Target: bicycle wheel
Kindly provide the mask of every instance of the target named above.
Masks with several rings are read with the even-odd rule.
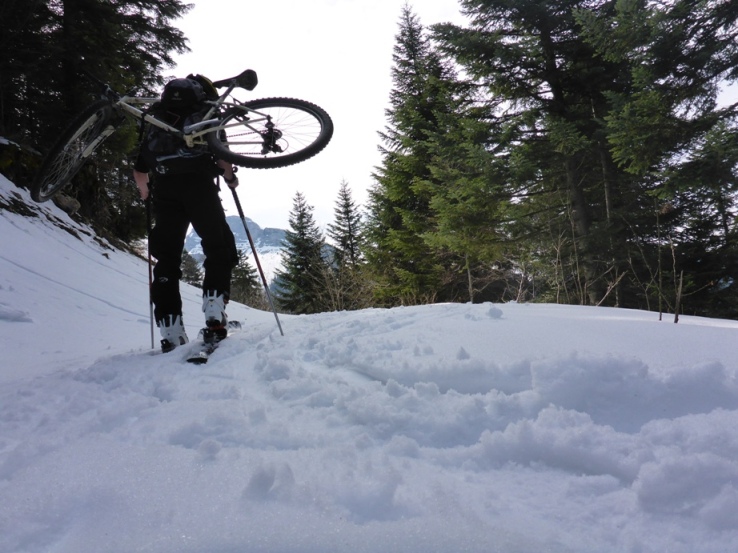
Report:
[[[333,124],[329,115],[321,108],[309,102],[297,99],[285,98],[266,98],[227,108],[218,126],[219,131],[207,133],[207,139],[212,153],[221,159],[243,167],[260,169],[284,167],[301,162],[315,155],[325,148],[333,134]]]
[[[47,201],[70,182],[83,166],[89,157],[96,149],[116,129],[113,120],[113,109],[109,100],[100,100],[78,115],[56,142],[47,155],[31,186],[31,196],[37,202]]]

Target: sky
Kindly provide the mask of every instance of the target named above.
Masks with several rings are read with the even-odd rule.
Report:
[[[386,127],[385,113],[392,85],[391,72],[393,50],[404,0],[281,0],[277,2],[245,2],[241,0],[195,0],[191,11],[174,23],[189,40],[190,52],[175,57],[176,67],[165,73],[175,77],[198,72],[216,80],[233,76],[248,68],[257,71],[260,83],[254,91],[239,94],[241,100],[269,97],[294,97],[318,104],[331,115],[335,126],[334,136],[327,148],[315,157],[293,167],[265,170],[241,169],[238,193],[246,215],[262,227],[289,228],[288,218],[296,192],[301,192],[314,210],[315,221],[323,228],[333,222],[335,205],[342,180],[347,182],[357,205],[366,205],[368,191],[373,184],[372,172],[381,164],[379,132]],[[425,27],[442,22],[466,24],[457,0],[417,0],[407,2]],[[237,215],[231,194],[221,194],[228,215]],[[735,86],[722,96],[725,101],[738,101]]]
[[[723,553],[735,551],[738,540],[738,364],[735,353],[738,321],[682,316],[678,325],[656,313],[623,309],[543,304],[445,304],[280,317],[285,336],[280,336],[273,314],[230,303],[227,311],[244,329],[225,340],[205,366],[185,363],[202,319],[200,290],[183,286],[184,318],[192,343],[165,355],[150,347],[146,262],[111,247],[50,203],[38,204],[0,175],[0,352],[0,553],[388,553]],[[24,206],[25,217],[6,208]]]
[[[196,0],[192,11],[173,23],[188,37],[191,52],[176,57],[176,67],[164,74],[174,76],[199,73],[216,80],[233,76],[248,68],[257,71],[260,83],[254,91],[239,96],[242,100],[269,97],[294,97],[318,104],[331,115],[335,126],[334,138],[325,150],[312,159],[292,167],[266,170],[241,169],[239,195],[246,215],[263,227],[288,228],[288,218],[296,192],[301,192],[313,208],[316,221],[323,228],[332,222],[341,182],[347,181],[356,204],[365,205],[374,170],[381,162],[378,133],[386,124],[385,114],[392,85],[391,74],[393,47],[404,0],[281,0],[277,2],[245,2],[241,0]],[[449,21],[463,23],[456,0],[423,0],[410,4],[424,26]],[[228,193],[221,195],[229,214],[238,214]]]

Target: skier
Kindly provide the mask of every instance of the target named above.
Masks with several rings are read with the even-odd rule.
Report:
[[[209,154],[188,157],[185,153],[172,167],[163,168],[151,153],[152,131],[143,141],[134,167],[133,176],[143,201],[152,201],[155,223],[149,238],[150,253],[157,259],[154,269],[151,295],[156,323],[160,329],[162,351],[167,352],[188,342],[183,322],[181,297],[179,287],[183,247],[190,223],[201,239],[204,254],[203,307],[206,327],[218,340],[227,336],[227,322],[226,308],[230,292],[231,273],[238,261],[235,239],[227,223],[215,179],[220,174],[230,188],[236,188],[239,182],[232,165],[222,160],[216,160]],[[204,97],[201,84],[189,77],[168,82],[162,95],[163,112],[169,117],[184,120],[188,112],[196,111],[197,105]],[[166,100],[173,88],[178,102],[192,92],[195,100],[187,105],[169,105]]]

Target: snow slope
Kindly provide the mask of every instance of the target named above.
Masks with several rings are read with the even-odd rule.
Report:
[[[442,305],[304,316],[281,316],[286,336],[279,335],[273,315],[231,304],[230,314],[244,323],[244,331],[225,342],[206,366],[188,366],[183,349],[164,355],[150,350],[145,262],[106,247],[52,206],[44,204],[33,218],[0,211],[0,504],[0,553],[361,552],[729,552],[738,550],[738,394],[736,348],[738,322],[684,317],[677,325],[641,311],[547,305]],[[185,319],[192,337],[200,320],[198,290],[185,288]],[[27,195],[0,177],[0,203],[30,202]]]

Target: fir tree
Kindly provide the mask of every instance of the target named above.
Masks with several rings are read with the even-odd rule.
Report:
[[[508,297],[510,272],[501,270],[506,246],[504,225],[507,195],[504,189],[505,176],[493,162],[493,156],[487,148],[489,132],[481,111],[471,101],[459,105],[458,113],[443,116],[445,132],[437,134],[432,141],[434,155],[428,167],[435,178],[431,183],[433,194],[430,204],[436,221],[436,226],[424,235],[426,242],[440,251],[448,252],[447,256],[451,261],[445,282],[446,294],[451,299],[474,302],[519,299],[517,292],[513,298]]]
[[[352,197],[352,193],[346,181],[342,181],[340,187],[338,198],[334,210],[334,222],[328,225],[327,235],[333,241],[334,249],[334,262],[338,265],[357,266],[361,260],[363,244],[362,217]]]
[[[264,300],[261,291],[261,286],[256,269],[249,264],[247,255],[239,249],[238,254],[238,262],[232,273],[231,286],[231,294],[230,296],[232,300],[249,306],[261,308],[264,304]]]
[[[599,122],[606,100],[603,92],[618,75],[618,66],[597,57],[592,48],[582,39],[572,11],[581,4],[580,0],[566,0],[555,5],[535,2],[511,4],[502,0],[473,0],[465,3],[466,12],[478,11],[468,30],[448,25],[436,27],[437,37],[447,52],[453,54],[472,78],[486,87],[491,109],[493,138],[497,141],[496,163],[504,166],[509,178],[506,184],[512,207],[507,216],[522,225],[509,228],[515,239],[530,232],[529,224],[536,224],[533,233],[553,229],[553,236],[565,235],[571,242],[571,270],[575,271],[576,292],[580,302],[600,303],[605,294],[609,244],[604,229],[608,226],[600,207],[604,205],[603,162],[611,166],[598,138]],[[506,103],[495,110],[501,100]]]
[[[632,230],[640,254],[632,272],[641,276],[640,288],[648,290],[656,289],[644,276],[660,272],[659,300],[674,306],[681,272],[685,274],[684,296],[693,313],[720,316],[738,316],[738,265],[735,238],[738,232],[735,215],[738,205],[738,185],[735,176],[738,171],[738,104],[720,106],[716,101],[722,86],[738,78],[738,5],[734,2],[700,2],[679,1],[662,4],[618,3],[610,10],[577,12],[586,36],[601,55],[627,68],[628,87],[614,90],[609,95],[612,107],[605,124],[607,141],[617,167],[638,183],[650,217],[635,221],[629,213],[623,215]],[[658,258],[663,249],[671,250],[671,262],[663,265]]]
[[[333,242],[332,252],[333,256],[327,289],[330,298],[332,310],[351,310],[366,307],[371,304],[371,290],[362,251],[364,246],[363,225],[362,216],[354,202],[347,182],[342,181],[334,211],[334,222],[328,225],[327,235]]]
[[[162,70],[173,65],[173,53],[187,51],[185,36],[171,24],[192,7],[179,0],[124,0],[113,2],[97,0],[65,0],[61,2],[30,0],[30,2],[4,2],[0,9],[3,31],[0,39],[3,55],[0,59],[0,134],[44,153],[77,113],[97,99],[100,86],[87,77],[88,72],[120,91],[138,90],[153,93],[163,84]],[[136,144],[137,133],[134,125],[123,126],[99,149],[65,192],[80,201],[79,215],[89,221],[98,232],[128,241],[145,235],[144,208],[131,181],[131,153]],[[16,183],[27,187],[34,170],[14,170],[20,177]]]
[[[410,304],[432,301],[438,298],[442,280],[443,266],[434,249],[427,244],[423,236],[433,228],[435,223],[430,205],[433,189],[427,185],[433,179],[428,168],[431,157],[429,139],[439,131],[439,115],[452,109],[447,91],[447,84],[451,74],[426,37],[422,25],[406,4],[402,12],[393,58],[393,88],[390,95],[390,107],[387,111],[388,124],[384,133],[379,134],[384,144],[381,149],[383,160],[375,176],[375,185],[370,192],[367,238],[369,243],[366,253],[369,262],[380,283],[377,291],[381,302],[388,304]]]
[[[464,0],[463,9],[470,19],[469,29],[447,24],[434,27],[436,40],[486,92],[491,126],[487,146],[494,153],[492,174],[500,176],[507,198],[505,234],[517,246],[519,259],[543,272],[536,277],[546,299],[647,308],[652,304],[660,247],[668,232],[679,263],[681,250],[695,256],[699,245],[684,231],[695,221],[702,239],[736,232],[720,223],[709,232],[691,217],[705,210],[705,200],[714,216],[696,218],[716,225],[734,202],[732,179],[726,179],[728,165],[734,173],[735,145],[736,107],[718,109],[715,100],[720,80],[738,77],[738,45],[733,38],[738,31],[736,3],[676,1],[667,3],[566,1],[555,3]],[[710,240],[711,247],[693,267],[711,267],[712,282],[734,282],[737,267],[719,241]],[[713,255],[729,262],[721,264],[704,261]],[[730,286],[719,286],[712,291],[723,295]]]
[[[182,275],[181,280],[196,287],[201,288],[203,275],[199,264],[191,254],[185,250],[183,250],[182,257]]]
[[[289,217],[290,229],[286,231],[286,237],[284,243],[283,270],[278,270],[275,286],[277,290],[275,299],[280,308],[290,313],[301,314],[315,313],[327,310],[325,298],[326,276],[329,272],[328,265],[323,256],[325,241],[313,217],[313,207],[307,204],[304,196],[298,192],[293,201],[293,207]]]

